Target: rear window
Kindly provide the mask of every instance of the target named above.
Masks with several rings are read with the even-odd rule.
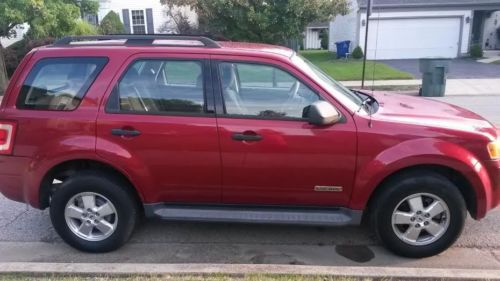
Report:
[[[108,58],[85,57],[73,58],[51,58],[43,59],[36,63],[24,83],[17,101],[17,107],[21,109],[55,110],[60,111],[68,111],[76,109],[84,96],[106,63]]]

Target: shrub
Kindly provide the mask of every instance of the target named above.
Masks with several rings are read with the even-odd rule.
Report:
[[[11,77],[12,75],[19,63],[19,60],[17,55],[15,51],[9,48],[3,48],[2,51],[5,61],[5,65],[8,77]]]
[[[470,56],[474,58],[479,58],[483,57],[483,50],[480,44],[475,44],[471,46],[470,51]]]
[[[319,36],[321,40],[320,45],[321,43],[321,48],[327,50],[328,48],[329,42],[329,38],[327,30],[323,29],[320,33]]]
[[[37,39],[35,40],[25,38],[11,45],[3,50],[8,76],[10,77],[13,73],[25,55],[34,48],[46,45],[52,44],[55,40],[53,38]]]
[[[119,16],[116,12],[110,11],[102,20],[100,24],[99,30],[101,34],[120,34],[125,32],[124,26],[120,20]]]
[[[86,21],[82,20],[77,20],[76,23],[73,33],[75,35],[94,35],[98,34],[96,27]]]
[[[353,50],[352,54],[352,58],[356,59],[360,59],[363,58],[364,55],[362,50],[360,46],[358,46]]]

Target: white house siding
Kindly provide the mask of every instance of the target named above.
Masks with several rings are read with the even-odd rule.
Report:
[[[374,12],[370,18],[370,27],[369,34],[371,38],[369,42],[367,56],[370,59],[374,59],[377,54],[377,59],[406,58],[417,58],[413,56],[408,57],[394,51],[392,55],[388,52],[380,51],[380,47],[376,53],[374,41],[377,41],[372,38],[377,38],[377,20],[380,19],[380,23],[394,19],[394,24],[402,23],[401,19],[422,19],[413,21],[414,26],[411,26],[412,21],[405,21],[408,32],[411,30],[422,31],[421,23],[427,25],[431,23],[440,24],[447,26],[455,25],[458,30],[453,30],[453,33],[457,32],[456,39],[456,48],[457,53],[454,58],[460,54],[466,54],[469,49],[469,36],[472,23],[472,10],[452,10],[450,11],[421,11],[399,12]],[[426,36],[422,38],[414,38],[421,40],[414,45],[422,49],[435,44],[429,40],[442,40],[442,38],[434,38],[437,36]],[[359,25],[359,45],[364,46],[365,32],[365,27],[361,23],[366,17],[366,13],[360,13]],[[448,32],[444,33],[450,42],[454,40],[454,35]],[[432,35],[433,31],[432,27],[428,27],[429,33],[426,35]],[[431,56],[440,56],[440,53],[433,55],[428,51]],[[454,18],[459,25],[451,22]],[[470,20],[468,24],[465,20],[468,16]],[[380,35],[388,35],[381,32]],[[441,19],[443,20],[440,22],[436,20]],[[429,21],[424,21],[424,19],[429,19]],[[423,54],[426,52],[420,50]],[[426,54],[421,57],[427,57]],[[412,55],[418,56],[416,53]],[[400,32],[404,32],[402,29]]]
[[[348,40],[351,41],[351,50],[358,45],[358,5],[356,0],[350,2],[350,12],[346,15],[342,16],[340,15],[336,16],[334,20],[330,22],[329,33],[329,51],[336,51],[336,47],[335,42],[344,41]]]
[[[304,40],[304,48],[307,49],[320,49],[321,47],[321,41],[319,37],[319,35],[320,29],[308,28],[306,28]]]
[[[99,0],[100,6],[98,14],[99,21],[101,21],[110,11],[114,11],[119,15],[122,22],[128,22],[123,19],[123,9],[128,9],[129,13],[128,14],[129,18],[128,23],[132,24],[131,13],[132,10],[144,10],[145,16],[146,18],[146,9],[152,9],[154,31],[148,30],[147,29],[147,33],[159,33],[161,28],[169,19],[165,12],[166,6],[160,4],[160,0]],[[197,18],[196,13],[188,8],[182,8],[182,12],[187,15],[190,20],[193,24],[197,24]]]
[[[497,29],[500,28],[500,11],[497,11],[492,13],[490,17],[486,18],[484,23],[483,44],[483,48],[486,49],[500,49],[500,41],[498,38],[497,33]]]

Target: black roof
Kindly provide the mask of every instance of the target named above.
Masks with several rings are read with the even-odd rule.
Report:
[[[373,7],[385,8],[383,7],[391,8],[418,7],[447,7],[460,6],[477,7],[478,9],[484,6],[498,6],[500,9],[500,0],[372,0]],[[359,7],[366,8],[368,0],[358,0]]]

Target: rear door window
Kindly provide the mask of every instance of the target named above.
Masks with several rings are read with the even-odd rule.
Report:
[[[25,109],[68,111],[76,109],[86,93],[96,78],[107,62],[107,58],[99,57],[73,57],[71,58],[51,58],[43,59],[36,63],[24,83],[17,101],[17,108]]]
[[[152,59],[141,59],[133,62],[116,86],[107,105],[107,111],[114,111],[147,114],[205,114],[205,108],[203,66],[202,61],[186,60]]]

